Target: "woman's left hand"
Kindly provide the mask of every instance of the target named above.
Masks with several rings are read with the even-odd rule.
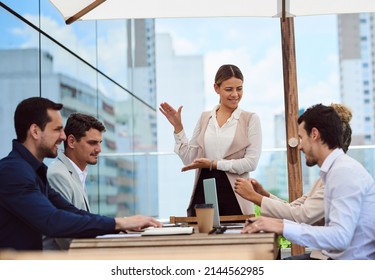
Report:
[[[184,166],[181,170],[182,172],[194,169],[201,168],[210,168],[211,161],[209,159],[205,158],[197,158],[199,159],[195,159],[191,164]]]

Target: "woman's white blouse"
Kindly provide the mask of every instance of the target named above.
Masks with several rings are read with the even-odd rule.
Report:
[[[233,140],[236,130],[240,114],[241,114],[242,110],[238,108],[233,112],[231,116],[223,126],[219,127],[216,118],[216,111],[219,105],[217,105],[211,112],[212,117],[210,119],[204,137],[204,157],[213,160],[217,160],[217,169],[220,170],[232,173],[241,174],[255,170],[258,163],[262,147],[262,140],[260,120],[257,114],[253,113],[249,122],[248,137],[250,144],[246,151],[244,158],[239,159],[225,160],[223,159]],[[175,139],[175,147],[174,151],[179,155],[185,165],[189,164],[197,157],[198,147],[196,144],[196,140],[201,130],[201,125],[199,121],[195,128],[190,143],[186,136],[184,130],[174,135]]]

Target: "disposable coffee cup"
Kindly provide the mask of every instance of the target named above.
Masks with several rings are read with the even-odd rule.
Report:
[[[207,233],[212,230],[213,226],[214,213],[214,209],[213,204],[196,204],[195,206],[196,218],[197,216],[198,229],[199,233]]]

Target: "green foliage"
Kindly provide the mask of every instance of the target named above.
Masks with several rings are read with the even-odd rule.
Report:
[[[278,239],[279,248],[290,248],[292,243],[286,239],[281,234],[280,236],[279,234]]]
[[[254,211],[255,217],[257,217],[261,216],[261,211],[259,206],[258,205],[254,205]]]

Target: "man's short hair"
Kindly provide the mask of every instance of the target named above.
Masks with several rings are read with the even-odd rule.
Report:
[[[58,111],[62,109],[63,105],[64,104],[56,103],[46,98],[40,97],[31,97],[20,102],[17,106],[14,116],[14,123],[17,139],[18,142],[23,143],[26,141],[27,135],[28,130],[32,124],[36,124],[43,132],[47,123],[51,121],[47,111],[50,109]]]
[[[341,120],[339,116],[333,107],[319,104],[309,107],[298,119],[298,124],[304,123],[304,128],[309,136],[314,127],[320,132],[320,136],[323,143],[327,144],[330,149],[339,148],[343,148],[343,125]]]
[[[92,128],[97,130],[101,132],[105,132],[105,127],[102,122],[101,122],[94,117],[92,116],[80,113],[72,113],[68,118],[65,126],[64,131],[67,137],[70,135],[74,136],[78,142],[86,135],[86,132]],[[67,146],[67,141],[68,140],[64,141],[64,148],[68,147]]]

